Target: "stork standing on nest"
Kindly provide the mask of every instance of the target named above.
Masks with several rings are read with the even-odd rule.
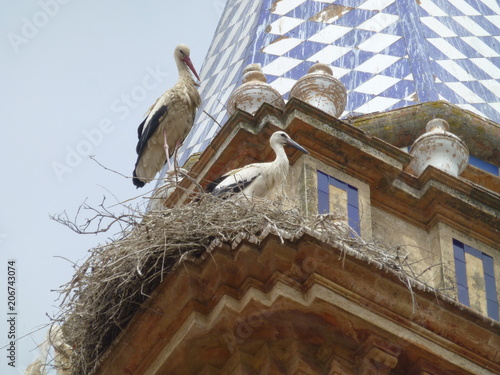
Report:
[[[212,183],[207,187],[207,191],[217,196],[240,194],[249,198],[256,197],[264,197],[276,186],[281,183],[286,179],[289,168],[289,161],[284,149],[285,146],[291,146],[304,153],[309,154],[307,150],[293,140],[284,131],[277,131],[270,137],[270,144],[276,155],[275,161],[270,162],[249,164],[241,168],[230,171]]]
[[[175,48],[174,57],[178,68],[179,76],[177,83],[162,95],[149,110],[144,121],[140,125],[138,129],[139,140],[136,149],[138,156],[133,173],[133,182],[136,187],[142,187],[153,179],[167,161],[171,170],[170,158],[184,140],[191,129],[194,121],[197,109],[201,103],[201,99],[196,87],[197,85],[191,75],[189,68],[199,81],[199,77],[191,61],[189,48],[184,45],[179,45]]]

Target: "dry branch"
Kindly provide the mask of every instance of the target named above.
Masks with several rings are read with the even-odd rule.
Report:
[[[63,325],[66,339],[73,348],[72,362],[72,375],[92,374],[96,369],[101,356],[168,272],[185,259],[197,258],[221,244],[227,244],[234,248],[243,240],[257,243],[270,233],[276,234],[283,240],[293,240],[308,233],[327,243],[356,252],[394,273],[412,290],[411,267],[408,263],[408,255],[403,246],[391,248],[378,243],[369,243],[357,236],[334,214],[317,215],[310,217],[303,216],[295,209],[286,209],[280,202],[260,201],[239,203],[214,197],[210,195],[201,195],[200,199],[182,206],[139,214],[133,211],[128,214],[115,216],[101,205],[101,209],[84,208],[95,214],[83,227],[70,222],[64,215],[59,221],[77,231],[84,232],[97,220],[98,229],[108,229],[110,222],[121,222],[124,233],[119,240],[90,250],[90,257],[80,266],[75,268],[73,279],[63,286],[61,312],[55,319]]]

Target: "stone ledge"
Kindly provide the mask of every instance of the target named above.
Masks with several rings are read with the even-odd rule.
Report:
[[[259,246],[243,242],[235,251],[223,246],[197,262],[186,262],[167,277],[113,345],[104,357],[98,374],[112,373],[149,374],[159,373],[186,374],[207,366],[220,369],[232,354],[220,332],[238,337],[238,330],[244,322],[253,331],[232,344],[234,348],[252,352],[254,346],[273,341],[266,329],[277,330],[286,336],[287,326],[294,332],[289,340],[299,334],[306,338],[300,328],[302,319],[319,324],[316,331],[333,330],[338,339],[355,351],[365,342],[363,334],[370,332],[402,347],[404,360],[399,365],[404,372],[417,355],[430,361],[472,374],[481,371],[500,371],[495,348],[500,347],[500,324],[482,316],[463,306],[417,288],[414,292],[418,308],[413,312],[410,292],[394,274],[376,264],[357,258],[341,249],[326,245],[306,235],[292,243],[281,244],[277,237],[271,235]],[[213,357],[201,355],[199,364],[190,355],[186,345],[216,353]],[[304,267],[304,260],[313,257],[320,259],[315,266]],[[343,353],[343,360],[350,364],[351,354]],[[331,343],[340,352],[345,345]],[[289,320],[280,319],[281,314],[287,316],[291,312]],[[344,317],[345,321],[337,321],[340,315]],[[179,358],[180,353],[185,353],[186,357]]]

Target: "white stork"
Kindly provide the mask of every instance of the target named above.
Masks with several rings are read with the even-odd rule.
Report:
[[[275,161],[270,162],[249,164],[241,168],[233,170],[225,174],[207,186],[207,191],[217,196],[241,194],[249,198],[256,197],[263,197],[276,186],[281,183],[286,179],[289,168],[289,161],[284,149],[285,146],[291,146],[304,153],[309,154],[309,152],[296,142],[291,139],[289,135],[282,131],[276,131],[270,138],[270,144],[276,155]]]
[[[138,128],[138,135],[139,139],[136,149],[138,156],[133,173],[133,183],[137,188],[142,187],[153,179],[156,174],[167,162],[170,169],[170,158],[183,141],[191,129],[194,121],[197,109],[201,103],[201,99],[196,87],[197,85],[191,75],[190,69],[199,81],[200,79],[191,61],[189,48],[182,44],[175,47],[174,56],[179,74],[178,82],[159,98],[148,111],[144,120]]]

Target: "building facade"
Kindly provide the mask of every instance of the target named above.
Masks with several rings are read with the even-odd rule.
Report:
[[[200,91],[203,101],[195,126],[185,142],[180,157],[181,166],[192,153],[204,151],[227,117],[225,106],[230,95],[241,82],[243,68],[252,63],[261,63],[269,83],[287,99],[291,87],[316,62],[332,65],[334,76],[344,84],[348,92],[347,106],[342,117],[386,111],[428,101],[444,100],[499,123],[500,119],[500,7],[496,0],[420,0],[339,0],[335,1],[313,0],[228,0],[200,74],[202,81]]]
[[[374,257],[348,241],[326,242],[319,232],[302,231],[293,235],[270,231],[254,242],[244,238],[237,244],[217,244],[198,259],[184,260],[167,275],[103,354],[96,374],[417,374],[421,375],[500,374],[500,325],[499,321],[500,261],[500,8],[496,0],[334,0],[228,0],[200,75],[203,104],[195,124],[180,152],[180,165],[188,165],[192,178],[184,179],[162,199],[161,206],[180,206],[190,199],[190,193],[232,169],[275,158],[268,141],[273,131],[284,130],[311,153],[307,155],[289,151],[290,171],[287,181],[267,197],[273,200],[286,198],[302,216],[337,214],[341,225],[349,225],[351,236],[368,248],[381,244],[412,267],[404,269]],[[317,62],[329,65],[345,89],[346,106],[338,116],[330,114],[290,92]],[[238,109],[229,116],[226,104],[241,81],[245,66],[259,62],[269,84],[287,104],[264,103],[251,113]],[[421,152],[417,144],[429,138],[435,139]],[[430,126],[437,120],[447,124],[440,130]],[[437,159],[447,162],[430,162],[439,150],[445,150]],[[462,150],[467,159],[456,161]]]
[[[340,213],[343,221],[367,244],[384,243],[412,265],[407,279],[397,269],[341,240],[335,244],[325,242],[319,234],[305,232],[289,237],[278,232],[267,234],[257,242],[244,239],[237,244],[218,244],[201,258],[185,261],[167,276],[103,357],[98,373],[163,374],[495,374],[500,371],[498,352],[500,334],[498,295],[500,276],[500,177],[468,164],[458,177],[432,165],[419,174],[412,169],[412,161],[419,156],[402,150],[406,144],[413,144],[425,131],[426,124],[437,118],[446,119],[452,132],[462,139],[471,153],[476,155],[500,142],[500,127],[495,123],[444,101],[424,103],[391,111],[340,120],[296,98],[291,98],[282,111],[265,102],[254,115],[239,110],[226,122],[209,147],[198,157],[190,171],[201,186],[227,171],[249,163],[272,160],[274,155],[268,144],[269,136],[280,128],[310,151],[310,155],[289,154],[291,168],[286,185],[269,194],[270,199],[290,198],[303,215]],[[185,178],[165,202],[166,206],[182,204],[197,185]],[[484,162],[493,165],[498,162],[498,153],[491,152]],[[468,137],[472,127],[476,136]]]
[[[486,374],[499,372],[500,359],[494,348],[499,347],[500,236],[499,232],[500,100],[500,8],[495,0],[423,0],[418,2],[402,0],[264,0],[258,1],[228,0],[201,72],[203,106],[179,156],[181,166],[194,153],[192,172],[202,185],[227,171],[252,162],[272,160],[272,152],[266,142],[274,130],[283,129],[312,153],[308,156],[289,155],[292,166],[285,194],[296,200],[304,214],[343,212],[347,223],[362,239],[403,247],[414,264],[415,280],[423,283],[414,296],[383,269],[354,253],[340,263],[342,251],[305,236],[283,246],[273,235],[261,246],[245,243],[238,248],[237,258],[225,247],[214,260],[195,265],[197,285],[211,285],[219,292],[208,295],[194,289],[181,306],[190,306],[189,298],[202,302],[207,309],[186,308],[191,312],[164,323],[170,337],[160,327],[157,333],[166,345],[157,347],[150,359],[127,363],[127,352],[115,358],[116,351],[109,353],[117,362],[148,373],[191,373],[390,374]],[[425,132],[428,123],[435,118],[446,120],[451,132],[465,143],[469,155],[467,167],[457,176],[432,166],[418,173],[413,170],[411,147]],[[337,119],[289,95],[293,86],[317,61],[328,65],[347,90],[347,106]],[[241,83],[244,68],[251,63],[260,63],[269,84],[288,102],[282,111],[266,104],[251,116],[240,111],[230,117],[227,112],[228,98]],[[233,270],[247,270],[231,276],[223,273],[215,264]],[[182,201],[182,196],[172,194],[166,204]],[[172,275],[178,284],[187,275]],[[184,190],[193,188],[188,181],[182,181]],[[287,258],[286,267],[274,258]],[[138,333],[131,341],[144,340]],[[165,283],[161,293],[172,285]]]

